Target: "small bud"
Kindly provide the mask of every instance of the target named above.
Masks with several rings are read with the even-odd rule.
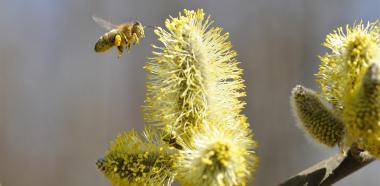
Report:
[[[310,135],[316,140],[321,143],[330,147],[337,145],[341,140],[344,134],[344,126],[341,120],[337,117],[334,114],[326,105],[324,105],[314,91],[303,87],[299,85],[292,90],[291,101],[292,106],[294,114],[299,121],[300,126]]]

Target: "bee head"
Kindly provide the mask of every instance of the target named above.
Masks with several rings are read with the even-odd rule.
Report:
[[[145,36],[144,33],[144,26],[138,21],[137,21],[133,24],[132,31],[132,32],[137,34],[138,37],[143,38]]]

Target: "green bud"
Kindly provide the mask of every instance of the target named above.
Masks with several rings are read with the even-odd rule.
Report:
[[[300,125],[303,129],[317,141],[321,143],[330,147],[334,146],[341,141],[344,134],[344,126],[342,122],[339,118],[335,116],[333,112],[325,105],[322,102],[313,90],[308,89],[298,84],[292,91],[291,102],[295,116],[298,118]]]

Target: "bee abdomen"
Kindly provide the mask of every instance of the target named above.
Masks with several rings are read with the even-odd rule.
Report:
[[[94,50],[97,52],[103,52],[113,47],[114,45],[114,44],[115,35],[117,32],[113,30],[101,36],[96,43],[95,46]]]

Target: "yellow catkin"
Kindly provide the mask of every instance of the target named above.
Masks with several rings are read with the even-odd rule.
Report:
[[[327,99],[333,105],[334,111],[342,120],[345,126],[345,145],[349,146],[356,144],[361,148],[368,151],[373,155],[380,159],[380,128],[379,124],[380,112],[379,89],[379,72],[380,50],[380,29],[379,22],[377,21],[365,24],[361,23],[346,27],[346,29],[340,28],[328,35],[324,46],[330,48],[331,52],[321,57],[321,63],[317,77],[322,90],[321,96]]]
[[[180,158],[177,178],[183,186],[228,186],[245,185],[249,182],[254,180],[252,174],[256,168],[258,160],[254,151],[256,144],[252,139],[252,134],[248,127],[248,125],[243,117],[240,123],[233,124],[241,126],[239,131],[234,128],[229,128],[224,125],[226,124],[205,124],[200,128],[192,130],[192,135],[193,137],[189,144],[184,144],[184,150],[180,151]],[[234,126],[232,124],[228,126]]]
[[[115,186],[139,186],[144,185],[148,186],[165,185],[167,186],[172,184],[175,174],[175,166],[176,158],[175,151],[164,143],[163,142],[158,131],[150,127],[145,127],[142,135],[133,130],[119,135],[111,144],[104,158],[97,161],[97,166],[110,181]]]
[[[241,77],[242,71],[237,65],[236,56],[236,52],[231,49],[231,44],[228,40],[228,33],[222,33],[222,28],[218,27],[210,27],[212,23],[208,17],[206,18],[202,9],[194,11],[184,10],[184,15],[181,14],[177,17],[172,18],[165,21],[166,30],[162,28],[157,28],[155,32],[162,46],[154,46],[153,56],[144,68],[149,72],[148,78],[146,98],[144,107],[145,113],[145,118],[147,121],[157,123],[166,127],[169,133],[175,130],[180,137],[186,130],[200,125],[207,120],[230,123],[237,118],[244,105],[244,103],[238,99],[245,95],[243,81]]]
[[[153,46],[155,50],[152,57],[145,67],[149,73],[148,77],[147,90],[144,109],[146,121],[158,124],[166,133],[164,140],[180,150],[178,178],[181,184],[198,186],[207,185],[244,185],[252,176],[257,160],[254,151],[255,145],[246,118],[240,114],[245,104],[239,98],[245,96],[242,72],[235,57],[237,53],[231,49],[231,44],[228,40],[228,33],[223,33],[221,27],[212,27],[210,16],[206,17],[202,9],[195,10],[185,10],[176,17],[165,20],[166,29],[158,27],[155,31],[162,46]],[[179,140],[175,140],[172,136],[177,136]]]
[[[366,24],[361,23],[350,26],[347,25],[345,30],[341,27],[336,30],[331,34],[327,35],[325,43],[322,44],[331,50],[331,52],[326,54],[319,59],[321,59],[321,63],[319,67],[319,71],[316,75],[317,77],[317,81],[320,85],[324,97],[333,105],[337,112],[339,112],[343,109],[345,96],[351,94],[355,86],[360,82],[361,78],[369,65],[379,58],[380,34],[379,36],[380,30],[378,22],[370,22]]]
[[[235,57],[237,53],[231,49],[231,44],[228,40],[228,33],[223,33],[221,27],[211,27],[213,22],[205,14],[201,8],[195,11],[185,10],[177,17],[172,17],[165,21],[165,29],[158,27],[154,30],[162,46],[154,46],[153,55],[144,68],[149,72],[148,77],[146,99],[143,107],[145,120],[157,125],[159,132],[151,128],[145,133],[147,137],[143,138],[134,131],[129,132],[117,137],[104,157],[97,163],[100,170],[109,178],[113,185],[170,185],[175,177],[184,186],[228,186],[245,185],[253,179],[253,175],[258,161],[255,152],[256,144],[252,138],[253,134],[249,127],[247,118],[240,113],[245,104],[240,98],[245,96],[242,72]]]
[[[347,131],[348,135],[347,138],[348,143],[355,143],[361,148],[366,150],[380,160],[380,67],[378,63],[373,63],[367,71],[364,77],[360,86],[356,87],[352,96],[347,99],[344,111],[343,112],[343,117],[347,127]]]

